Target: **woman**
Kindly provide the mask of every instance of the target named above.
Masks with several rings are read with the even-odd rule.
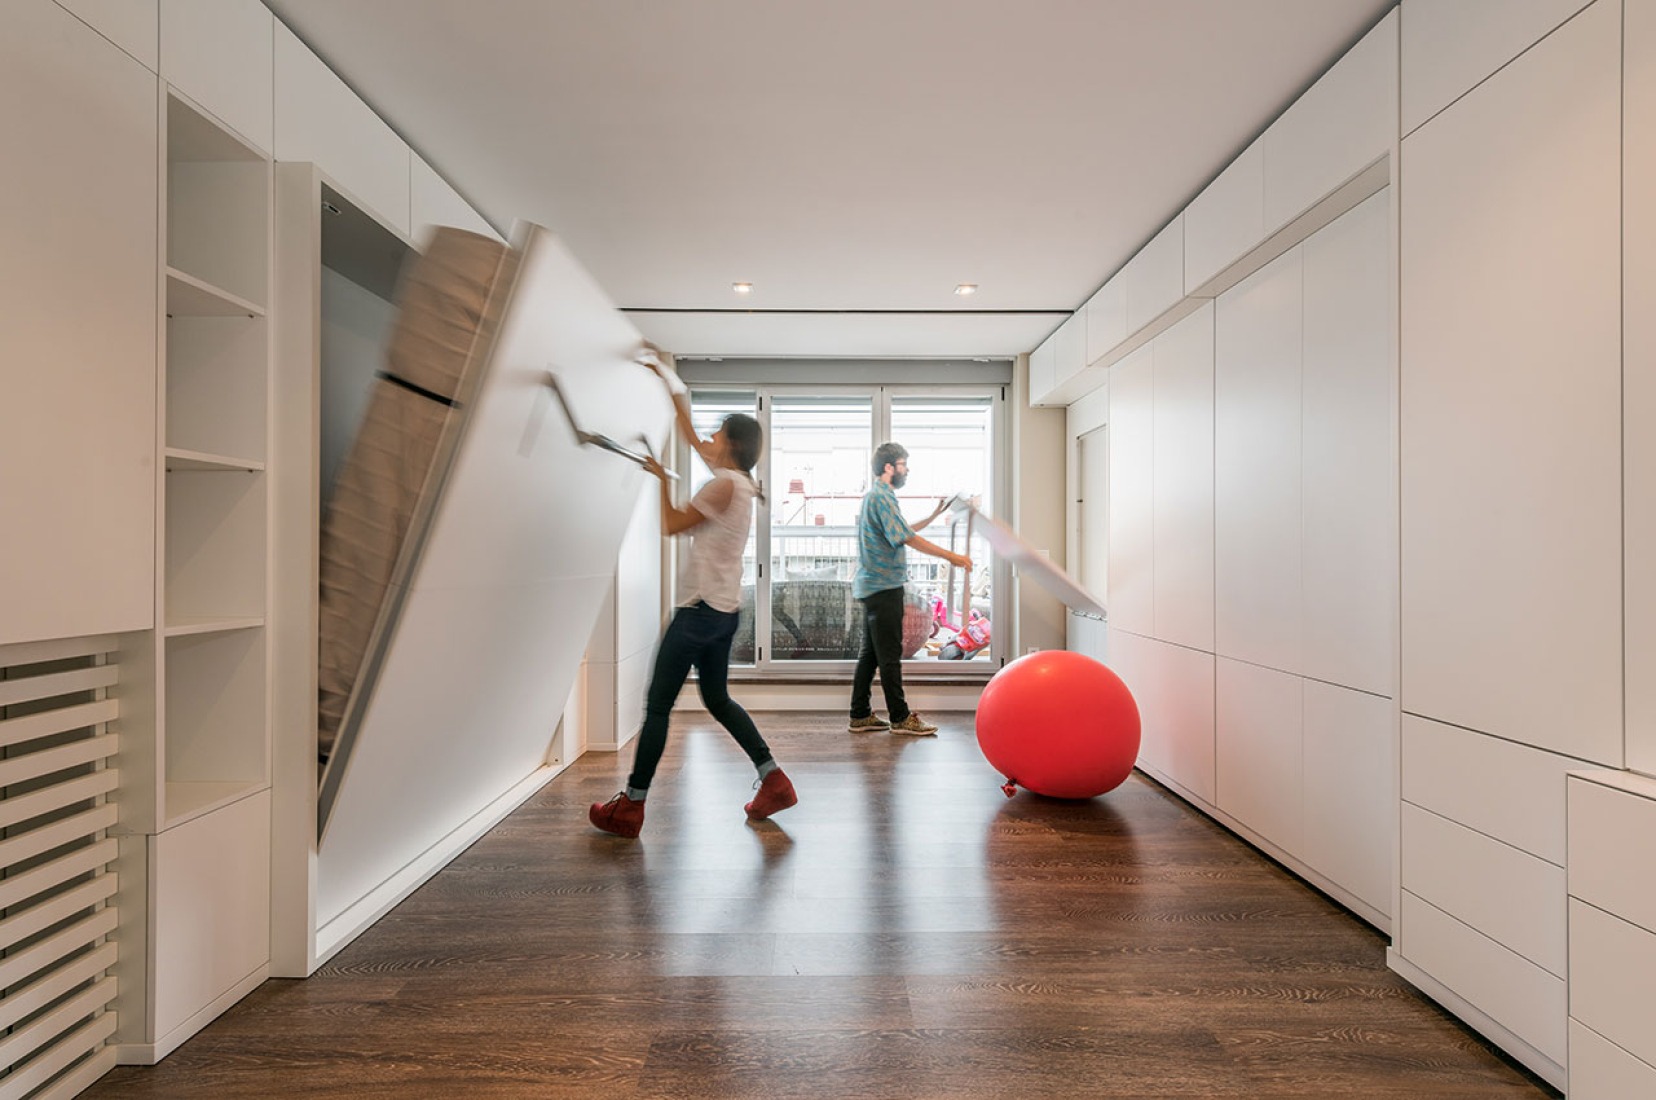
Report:
[[[591,804],[589,821],[603,832],[635,838],[642,828],[647,792],[665,747],[671,710],[692,666],[697,669],[700,692],[707,710],[725,727],[754,763],[759,777],[757,796],[744,807],[750,820],[762,820],[797,803],[797,796],[747,712],[728,695],[727,683],[730,652],[739,617],[743,549],[747,540],[757,487],[750,473],[762,449],[762,429],[755,419],[740,413],[728,415],[709,442],[696,436],[685,395],[673,394],[666,367],[650,363],[673,397],[679,428],[715,474],[682,509],[673,505],[666,470],[651,458],[644,467],[660,480],[663,530],[668,536],[692,535],[681,573],[678,607],[660,643],[646,699],[646,712],[626,789],[607,802]]]

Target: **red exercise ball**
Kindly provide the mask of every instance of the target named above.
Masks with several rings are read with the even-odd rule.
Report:
[[[1113,789],[1125,780],[1135,764],[1140,744],[1140,716],[1135,700],[1121,679],[1105,665],[1083,654],[1062,650],[1043,650],[1018,658],[1001,669],[984,689],[975,715],[979,745],[990,764],[1007,777],[1006,792],[1011,798],[1015,785],[1046,796],[1070,799],[1088,799]]]

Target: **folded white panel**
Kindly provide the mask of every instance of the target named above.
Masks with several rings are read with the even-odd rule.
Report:
[[[393,595],[401,607],[378,647],[373,681],[329,805],[319,856],[317,919],[324,926],[483,811],[543,765],[572,688],[645,477],[637,466],[603,449],[580,446],[542,381],[548,369],[555,373],[583,427],[628,442],[644,432],[658,453],[664,443],[670,410],[659,380],[632,361],[639,335],[553,235],[533,226],[522,235],[520,263],[503,318],[417,561]]]

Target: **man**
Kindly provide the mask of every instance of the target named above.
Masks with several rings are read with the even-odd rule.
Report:
[[[906,547],[937,557],[969,571],[972,563],[968,555],[955,553],[921,537],[901,514],[895,492],[905,484],[908,472],[906,448],[889,441],[876,448],[871,466],[876,479],[864,498],[859,519],[859,565],[851,590],[864,608],[864,639],[854,678],[848,729],[852,732],[869,732],[890,729],[893,733],[917,736],[933,736],[937,729],[907,707],[902,684],[904,586],[906,579]],[[871,711],[872,682],[878,670],[890,720],[881,719]],[[945,510],[946,502],[942,501],[918,526],[923,528]]]

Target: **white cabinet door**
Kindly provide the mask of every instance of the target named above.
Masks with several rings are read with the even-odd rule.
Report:
[[[406,236],[410,233],[411,152],[404,142],[336,75],[292,33],[279,23],[275,29],[275,157],[281,161],[313,161],[357,201]]]
[[[1149,345],[1112,367],[1110,380],[1108,590],[1107,609],[1112,626],[1149,637],[1154,631],[1153,359]]]
[[[1184,297],[1183,246],[1184,219],[1181,213],[1143,247],[1123,271],[1126,278],[1126,317],[1128,334],[1136,333],[1180,301]]]
[[[273,150],[273,37],[276,24],[270,10],[257,0],[160,0],[160,73],[168,82],[264,152]]]
[[[1624,415],[1623,446],[1626,588],[1626,766],[1656,775],[1656,313],[1648,307],[1656,298],[1656,142],[1649,139],[1656,131],[1656,4],[1635,3],[1626,5],[1624,39],[1624,134],[1631,138],[1623,144],[1623,363]]]
[[[1656,933],[1656,882],[1643,870],[1656,866],[1656,780],[1617,774],[1616,780],[1645,788],[1642,795],[1573,776],[1568,780],[1568,861],[1570,894]]]
[[[1055,335],[1054,376],[1054,386],[1061,385],[1079,373],[1086,365],[1087,339],[1086,314],[1078,310],[1059,329]]]
[[[0,539],[0,643],[147,629],[153,624],[156,502],[158,100],[156,76],[51,0],[16,0],[0,4],[0,135],[4,135],[6,200],[0,210],[0,295],[6,303],[6,363],[22,384],[0,403],[0,468],[8,472],[4,494],[7,537]]]
[[[1310,677],[1389,697],[1394,694],[1392,666],[1396,593],[1392,420],[1393,348],[1389,192],[1379,192],[1304,243],[1303,510],[1304,673]]]
[[[1264,221],[1266,234],[1276,231],[1371,164],[1390,153],[1397,135],[1397,17],[1394,12],[1381,21],[1283,114],[1264,134]]]
[[[1656,935],[1574,898],[1570,902],[1570,1012],[1574,1018],[1646,1062],[1656,1065],[1656,1001],[1649,993],[1656,981]]]
[[[1264,142],[1256,140],[1189,204],[1184,213],[1185,225],[1184,243],[1185,293],[1193,293],[1264,239]]]
[[[1127,338],[1126,281],[1118,275],[1107,283],[1089,300],[1083,310],[1086,320],[1086,363],[1094,363]]]
[[[159,69],[159,0],[57,0],[60,5],[80,18],[154,73]]]
[[[1601,2],[1543,41],[1405,140],[1402,153],[1401,310],[1402,691],[1405,710],[1617,767],[1622,759],[1621,231],[1620,7]]]
[[[1629,1097],[1656,1096],[1656,1069],[1572,1019],[1569,1028],[1569,1075],[1567,1095],[1573,1100],[1625,1100]]]
[[[1434,0],[1403,0],[1401,7],[1401,118],[1403,134],[1408,134],[1585,7],[1589,0]]]
[[[1389,914],[1391,908],[1393,843],[1398,829],[1393,708],[1389,699],[1303,679],[1304,862],[1378,911]]]
[[[1214,632],[1213,306],[1208,303],[1156,339],[1153,345],[1154,380],[1153,461],[1154,634],[1158,639],[1212,652]]]
[[[1303,729],[1301,680],[1295,676],[1220,657],[1216,673],[1216,771],[1218,807],[1257,834],[1297,858],[1303,850]]]
[[[1217,299],[1215,321],[1215,468],[1216,644],[1218,654],[1298,673],[1301,661],[1302,586],[1301,573],[1301,361],[1302,255],[1296,248]]]

